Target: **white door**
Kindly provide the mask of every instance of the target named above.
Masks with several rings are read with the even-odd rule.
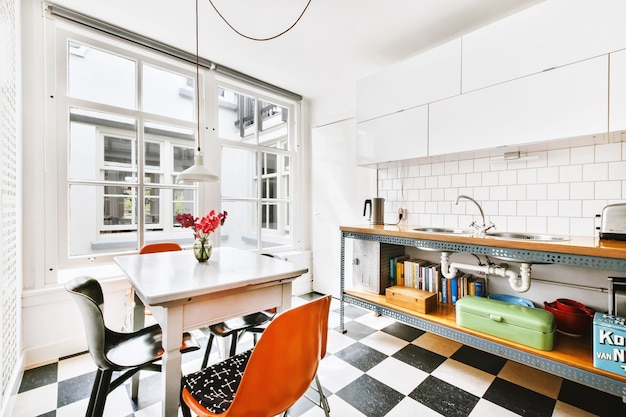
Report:
[[[360,167],[356,166],[356,123],[354,118],[312,129],[312,155],[311,182],[312,196],[311,205],[313,209],[312,224],[313,278],[313,290],[338,297],[340,293],[340,226],[366,224],[368,220],[362,216],[364,200],[376,196],[376,169]],[[350,257],[346,256],[346,272],[351,272]],[[347,250],[351,250],[351,239],[346,239]],[[350,282],[351,277],[346,276],[346,282]]]

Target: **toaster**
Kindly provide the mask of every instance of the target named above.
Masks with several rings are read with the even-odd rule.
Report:
[[[601,219],[600,233],[599,234],[600,239],[617,240],[626,240],[626,203],[620,203],[618,204],[612,204],[605,207],[602,212]]]

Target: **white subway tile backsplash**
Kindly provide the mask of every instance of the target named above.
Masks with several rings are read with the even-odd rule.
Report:
[[[595,162],[600,162],[619,161],[621,157],[621,143],[610,143],[608,144],[602,144],[596,146],[595,158]]]
[[[626,180],[626,161],[620,161],[618,162],[613,162],[609,163],[608,171],[610,180]]]
[[[626,201],[626,143],[617,141],[610,144],[596,139],[594,144],[582,139],[564,144],[547,144],[528,147],[528,155],[537,155],[538,159],[532,161],[496,164],[489,162],[492,157],[489,152],[483,152],[473,158],[467,155],[450,155],[445,158],[418,160],[411,164],[381,168],[378,172],[379,195],[387,199],[389,215],[395,214],[398,207],[406,207],[409,211],[408,224],[418,224],[424,226],[468,227],[472,221],[481,221],[478,210],[473,203],[463,200],[458,205],[454,205],[457,195],[464,194],[470,196],[481,204],[487,221],[493,221],[499,230],[593,236],[600,220],[595,217],[608,204]]]
[[[548,217],[548,228],[547,232],[551,234],[564,235],[570,235],[569,229],[570,223],[570,218],[554,217]]]
[[[445,188],[450,187],[452,183],[452,179],[450,175],[442,175],[438,177],[438,188]]]
[[[559,203],[559,217],[581,217],[582,213],[582,202],[579,200],[560,200]]]
[[[499,185],[499,181],[498,183],[499,177],[498,172],[484,172],[482,175],[482,185],[484,186],[495,185]]]
[[[526,217],[513,216],[509,216],[508,218],[507,216],[507,231],[513,231],[522,232],[527,230],[527,226]]]
[[[558,168],[554,167],[546,167],[542,168],[537,168],[537,179],[538,183],[556,183],[559,181],[558,172]]]
[[[588,199],[594,199],[594,182],[571,182],[570,185],[570,198],[575,199],[579,199],[583,200]]]
[[[537,202],[532,200],[527,200],[523,201],[517,201],[517,215],[522,217],[537,216]]]
[[[594,219],[586,217],[581,217],[577,218],[572,218],[570,224],[570,235],[579,236],[587,236],[597,234],[595,228]]]
[[[621,199],[621,189],[622,181],[602,181],[595,183],[595,198],[602,199]]]
[[[608,163],[595,163],[593,164],[583,165],[583,181],[603,181],[608,179]]]
[[[482,174],[478,173],[468,173],[470,174],[466,174],[466,185],[469,186],[480,186],[482,183]]]
[[[517,170],[508,170],[506,171],[500,171],[499,174],[498,179],[498,183],[502,185],[507,185],[516,184],[518,183],[517,178]]]
[[[552,200],[554,201],[543,200],[537,201],[537,215],[542,216],[548,217],[553,216],[558,216],[558,201]]]
[[[531,233],[546,233],[547,229],[547,217],[540,216],[536,217],[535,216],[531,216],[526,218],[526,230]]]
[[[520,184],[536,184],[538,179],[537,168],[527,168],[518,170],[517,181]]]
[[[566,165],[570,164],[570,148],[565,149],[549,150],[547,156],[547,166],[557,166]]]
[[[507,198],[510,200],[526,200],[527,185],[512,185],[507,187]]]
[[[501,215],[512,216],[516,216],[517,214],[517,205],[515,201],[500,201],[498,205],[498,214]]]
[[[433,163],[432,166],[432,170],[431,175],[444,175],[445,173],[445,167],[444,163]]]
[[[582,146],[580,147],[576,147],[571,149],[570,154],[570,162],[573,164],[585,164],[594,162],[594,146]]]
[[[559,167],[559,182],[578,182],[582,181],[582,165],[570,165],[564,166]]]
[[[533,184],[527,186],[527,198],[530,200],[543,200],[547,199],[547,184]]]
[[[508,197],[507,191],[507,187],[505,186],[492,186],[491,188],[490,186],[489,199],[491,201],[506,200]]]
[[[459,165],[458,161],[448,161],[444,163],[444,170],[445,174],[451,175],[452,174],[457,174],[459,171]]]
[[[547,198],[550,200],[566,200],[570,198],[569,191],[569,184],[563,183],[559,183],[555,184],[548,184],[548,193]]]
[[[470,159],[465,159],[467,160],[463,160],[459,161],[459,173],[464,173],[468,174],[474,172],[474,160]]]

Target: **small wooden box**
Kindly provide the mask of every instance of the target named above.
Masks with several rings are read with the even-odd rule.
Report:
[[[417,312],[425,314],[437,309],[437,295],[434,293],[410,287],[400,286],[393,286],[386,289],[386,301],[391,304],[397,305]]]

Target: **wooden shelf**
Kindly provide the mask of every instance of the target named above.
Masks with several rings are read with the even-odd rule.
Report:
[[[433,324],[471,335],[523,352],[568,366],[570,366],[605,377],[617,380],[626,384],[626,378],[594,367],[593,362],[593,348],[591,335],[583,337],[570,336],[557,332],[555,339],[555,345],[553,351],[546,351],[537,349],[462,327],[456,325],[456,311],[453,305],[438,303],[437,310],[426,314],[419,313],[387,302],[385,296],[352,290],[344,290],[345,294],[370,303],[374,306],[381,306],[433,323]]]

